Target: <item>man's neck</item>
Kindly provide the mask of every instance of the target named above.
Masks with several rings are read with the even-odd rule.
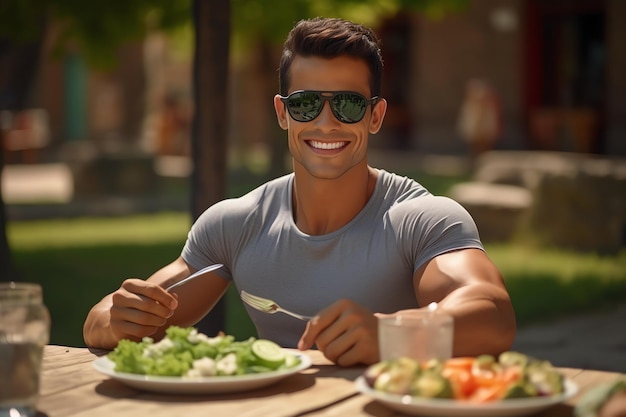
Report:
[[[295,177],[293,193],[293,214],[296,225],[302,232],[312,235],[321,235],[330,233],[344,226],[356,216],[368,202],[374,190],[378,174],[376,170],[365,165],[356,167],[337,179],[321,179],[313,177],[303,170],[295,169]]]

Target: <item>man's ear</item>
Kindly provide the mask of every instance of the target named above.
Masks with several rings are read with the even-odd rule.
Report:
[[[372,111],[372,115],[370,120],[369,131],[372,134],[376,134],[380,129],[382,125],[387,108],[387,103],[385,99],[381,98],[373,107]]]
[[[279,126],[284,130],[288,130],[288,115],[286,111],[286,107],[284,103],[280,100],[280,95],[274,95],[274,105],[276,113]]]

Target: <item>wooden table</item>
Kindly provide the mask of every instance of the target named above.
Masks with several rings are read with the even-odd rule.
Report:
[[[91,364],[102,352],[91,352],[87,349],[61,346],[46,346],[44,352],[41,393],[38,405],[39,417],[99,416],[114,417],[206,416],[217,417],[261,416],[266,417],[297,416],[365,416],[387,417],[402,415],[358,392],[353,382],[363,371],[365,367],[343,368],[333,365],[317,351],[305,352],[313,359],[313,367],[291,376],[273,385],[245,393],[202,395],[170,395],[138,391],[95,371]],[[571,416],[576,402],[587,389],[599,383],[612,381],[621,375],[616,373],[566,368],[561,368],[564,374],[579,385],[579,394],[564,404],[558,404],[538,416]]]

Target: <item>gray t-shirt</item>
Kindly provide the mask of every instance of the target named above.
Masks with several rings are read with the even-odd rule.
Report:
[[[325,235],[307,235],[295,226],[292,213],[292,194],[294,175],[290,174],[267,183],[239,198],[224,200],[208,208],[191,228],[181,257],[197,270],[212,263],[222,263],[225,267],[217,271],[224,279],[233,281],[238,290],[273,299],[283,307],[310,316],[339,299],[347,298],[367,307],[373,312],[390,313],[398,310],[418,307],[413,286],[413,274],[421,265],[440,254],[460,248],[482,248],[474,221],[464,208],[451,199],[432,195],[422,186],[413,180],[379,169],[379,176],[372,196],[361,212],[342,228]],[[245,307],[257,329],[259,337],[273,340],[285,347],[295,347],[305,327],[305,323],[281,313],[270,315]]]

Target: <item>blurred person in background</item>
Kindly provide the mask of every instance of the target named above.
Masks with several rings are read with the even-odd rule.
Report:
[[[492,150],[500,137],[502,128],[501,117],[501,107],[499,98],[495,90],[485,81],[478,79],[473,79],[468,81],[466,86],[464,99],[461,107],[458,124],[458,129],[461,136],[468,144],[470,160],[473,165],[479,156],[488,151]]]

